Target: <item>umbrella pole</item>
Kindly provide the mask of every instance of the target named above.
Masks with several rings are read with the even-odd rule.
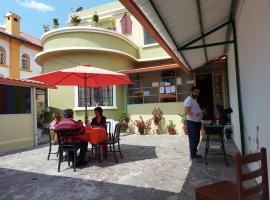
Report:
[[[86,75],[85,73],[84,84],[84,90],[85,104],[85,124],[88,119],[87,110],[87,93],[86,88],[87,90],[86,84],[87,86],[86,80],[87,82]]]

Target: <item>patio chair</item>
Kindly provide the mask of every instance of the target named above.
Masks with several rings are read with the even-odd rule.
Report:
[[[51,152],[52,146],[52,145],[56,145],[54,144],[52,144],[52,140],[49,128],[48,131],[49,129],[49,135],[48,133],[49,137],[49,150],[47,160],[51,159],[50,158],[51,153],[52,154],[56,154],[58,158],[59,152],[59,145],[58,148],[57,152],[52,152],[54,153]]]
[[[236,183],[229,181],[223,181],[200,187],[195,189],[196,196],[196,200],[269,200],[268,176],[267,167],[267,157],[265,148],[261,148],[260,152],[241,156],[239,152],[235,157],[236,163]],[[243,166],[252,163],[254,163],[259,161],[260,167],[255,170],[247,172],[243,172]],[[262,181],[254,186],[250,186],[248,187],[243,185],[245,182],[253,180],[254,182],[260,176]]]
[[[116,124],[113,134],[112,133],[111,138],[108,138],[105,142],[100,144],[100,145],[105,144],[113,147],[109,149],[107,149],[106,155],[107,153],[108,152],[112,152],[114,153],[114,157],[117,164],[118,162],[118,161],[116,153],[119,152],[121,157],[122,158],[123,158],[120,146],[120,134],[121,124],[119,123],[117,124]],[[116,150],[116,143],[118,147],[118,150]],[[107,157],[107,155],[104,156]]]
[[[58,168],[58,172],[60,172],[60,166],[62,162],[64,162],[63,156],[63,152],[65,151],[68,152],[68,166],[70,166],[70,153],[73,153],[73,158],[72,163],[73,161],[73,166],[74,172],[76,171],[76,167],[77,155],[78,147],[76,144],[69,142],[72,141],[73,141],[76,136],[73,131],[74,130],[57,130],[57,134],[59,147],[59,157]]]
[[[106,126],[107,130],[106,128],[107,135],[107,138],[111,139],[112,135],[111,130],[111,122],[109,121],[106,122],[107,128]],[[111,149],[111,145],[109,145],[110,151]]]

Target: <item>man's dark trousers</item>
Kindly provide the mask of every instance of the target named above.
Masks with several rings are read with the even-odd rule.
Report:
[[[200,140],[200,134],[201,126],[201,122],[196,122],[188,120],[187,121],[187,127],[189,140],[190,158],[193,159],[195,158],[197,154],[197,150]]]
[[[86,141],[81,140],[79,143],[76,143],[77,148],[80,149],[80,153],[78,158],[77,161],[79,163],[81,163],[85,161],[86,153],[88,149],[88,142]],[[69,152],[70,159],[73,161],[73,152]]]

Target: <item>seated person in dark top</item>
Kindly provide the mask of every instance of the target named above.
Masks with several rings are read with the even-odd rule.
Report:
[[[76,144],[80,150],[80,154],[76,164],[77,166],[84,165],[86,164],[85,160],[85,156],[88,148],[88,142],[81,140],[79,136],[83,134],[84,134],[85,130],[84,126],[80,123],[73,120],[74,114],[73,110],[71,109],[67,109],[65,110],[64,111],[64,120],[58,123],[57,128],[56,126],[56,131],[61,130],[73,130],[75,135],[76,135],[73,139],[72,141],[68,141],[68,142]],[[73,161],[73,153],[69,151],[69,155],[72,159]]]
[[[107,126],[106,123],[106,118],[107,117],[103,116],[103,111],[101,107],[96,107],[94,110],[95,116],[92,120],[91,122],[91,126],[94,128],[105,128],[105,130]]]

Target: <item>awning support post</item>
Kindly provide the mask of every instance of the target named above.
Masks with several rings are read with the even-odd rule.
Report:
[[[241,86],[240,76],[239,61],[238,49],[237,38],[237,34],[236,29],[235,22],[233,19],[232,23],[233,33],[234,43],[234,47],[235,65],[236,76],[237,90],[238,103],[239,115],[240,130],[241,138],[241,146],[242,154],[245,155],[245,144],[244,127],[244,123],[243,114],[242,103]]]

